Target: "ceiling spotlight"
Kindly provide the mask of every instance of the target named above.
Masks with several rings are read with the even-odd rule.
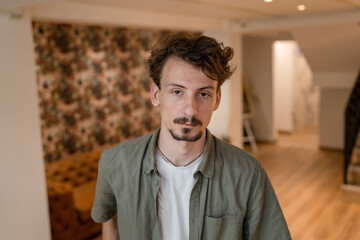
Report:
[[[269,3],[273,1],[274,0],[264,0],[264,2]]]
[[[299,11],[304,11],[306,8],[306,6],[304,5],[298,5],[297,8]]]

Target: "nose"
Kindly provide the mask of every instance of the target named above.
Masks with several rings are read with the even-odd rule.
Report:
[[[198,110],[197,109],[197,102],[195,97],[194,96],[190,96],[186,99],[185,108],[185,112],[184,112],[186,116],[192,117],[196,115]]]

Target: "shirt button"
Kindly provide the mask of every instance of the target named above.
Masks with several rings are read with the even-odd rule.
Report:
[[[159,185],[159,181],[157,180],[155,180],[154,183],[155,185]]]

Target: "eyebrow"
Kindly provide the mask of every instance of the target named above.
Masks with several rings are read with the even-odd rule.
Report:
[[[186,87],[179,84],[171,83],[166,86],[168,86],[179,87],[184,89],[188,89]],[[206,86],[198,89],[199,90],[211,89],[215,90],[215,87],[211,86]]]

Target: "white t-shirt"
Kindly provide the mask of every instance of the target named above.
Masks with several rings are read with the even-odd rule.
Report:
[[[184,240],[189,239],[189,205],[191,192],[195,183],[195,179],[193,177],[194,172],[196,171],[202,159],[202,155],[193,162],[186,166],[182,167],[177,167],[165,160],[160,154],[156,154],[157,169],[159,172],[162,178],[160,189],[157,196],[158,208],[159,227],[161,239],[166,240]]]

